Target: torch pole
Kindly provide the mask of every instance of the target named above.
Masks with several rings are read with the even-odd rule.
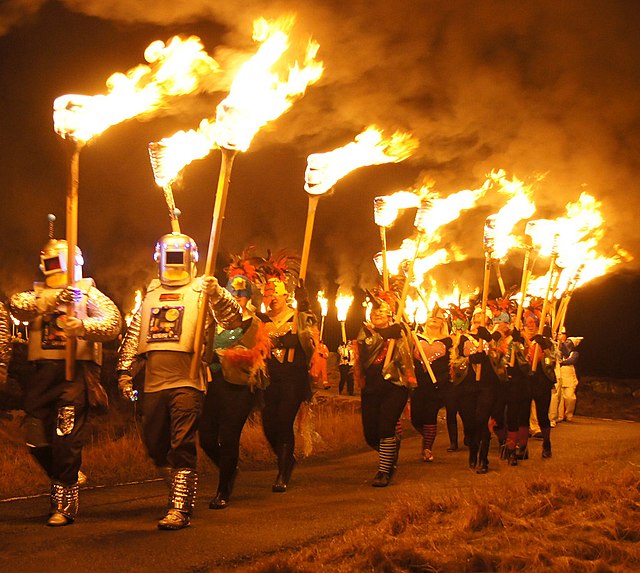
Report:
[[[416,244],[415,253],[408,269],[400,299],[398,302],[398,308],[395,317],[396,322],[398,322],[403,318],[406,299],[411,282],[413,278],[415,262],[416,261],[424,233],[420,231]],[[395,339],[390,339],[383,367],[383,375],[389,364],[390,364],[395,346]]]
[[[75,272],[76,261],[75,263],[78,233],[78,197],[79,175],[79,157],[82,145],[78,142],[72,140],[71,155],[69,165],[69,173],[66,197],[66,230],[67,252],[67,284],[72,287],[76,281]],[[73,381],[75,373],[75,363],[77,344],[77,337],[68,337],[66,342],[65,357],[65,377],[67,381]],[[75,306],[72,302],[67,305],[67,316],[75,317]]]
[[[506,290],[503,278],[502,277],[500,267],[500,261],[497,259],[493,259],[493,262],[501,294],[502,297],[504,297]]]
[[[386,231],[386,227],[382,226],[380,228],[380,235],[382,247],[383,285],[383,289],[386,293],[389,289],[389,274],[387,258],[387,246]]]
[[[549,273],[550,275],[542,310],[537,334],[542,335],[543,333],[546,320],[546,316],[550,305],[550,295],[553,290],[554,278],[556,278],[555,282],[557,286],[557,278],[554,275],[556,256],[552,255],[550,263]],[[534,353],[531,368],[532,372],[536,372],[539,360],[540,350],[540,345],[535,342]]]
[[[172,230],[172,232],[181,233],[179,221],[176,215],[175,203],[172,189],[171,185],[167,185],[163,187],[163,191],[167,205],[169,209],[170,219]]]
[[[323,333],[325,320],[325,316],[323,315],[322,314],[321,319],[321,320],[320,332],[319,337],[321,341],[323,338]]]
[[[341,321],[341,324],[342,340],[345,345],[347,341],[346,330],[345,321]]]
[[[215,201],[206,264],[205,264],[204,276],[210,276],[215,270],[215,266],[220,240],[222,223],[224,216],[232,166],[237,151],[222,147],[221,152],[221,164]],[[208,295],[202,291],[201,302],[198,312],[190,373],[192,379],[196,378],[201,358],[203,340],[208,303]]]
[[[306,275],[314,224],[315,220],[315,216],[320,195],[316,194],[308,194],[308,208],[303,245],[300,268],[299,279],[303,281],[306,279]],[[298,313],[296,308],[294,315],[291,333],[297,333],[297,321]],[[295,348],[289,348],[287,356],[288,362],[293,362],[295,350]]]
[[[525,245],[525,249],[522,275],[521,279],[520,296],[513,328],[519,331],[521,327],[521,322],[529,279],[531,272],[529,268],[529,263],[532,247],[529,245]],[[515,347],[511,354],[510,365],[512,368],[515,364]]]
[[[482,299],[481,304],[481,325],[486,328],[486,311],[488,300],[489,285],[491,272],[492,262],[491,256],[489,252],[485,252],[485,259],[483,283]],[[478,364],[476,368],[476,381],[479,381],[481,378],[482,364]]]

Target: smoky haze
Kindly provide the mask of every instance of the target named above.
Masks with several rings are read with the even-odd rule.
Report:
[[[535,187],[536,218],[562,216],[565,205],[585,191],[600,199],[607,224],[602,245],[608,255],[617,243],[634,255],[640,246],[638,181],[640,153],[640,69],[639,3],[632,1],[462,1],[244,2],[107,0],[7,1],[0,10],[0,91],[2,195],[3,214],[0,288],[5,294],[25,289],[37,275],[38,251],[46,240],[46,213],[58,214],[57,235],[64,234],[64,204],[68,156],[52,125],[52,101],[62,93],[104,94],[106,78],[143,62],[144,49],[151,41],[179,34],[200,36],[207,52],[229,71],[256,48],[250,39],[253,19],[296,13],[295,38],[313,37],[321,45],[317,57],[326,65],[323,76],[290,111],[258,132],[249,150],[235,158],[221,244],[218,275],[227,255],[254,244],[259,250],[289,248],[301,251],[307,208],[304,178],[307,156],[345,145],[371,123],[390,133],[398,129],[412,132],[421,141],[418,151],[403,163],[363,168],[340,180],[332,194],[319,200],[309,266],[310,281],[324,288],[372,286],[377,279],[372,257],[380,248],[379,232],[373,221],[373,197],[412,187],[428,175],[442,195],[481,186],[490,170],[500,168]],[[154,116],[125,122],[107,130],[81,152],[79,241],[87,262],[85,271],[124,308],[132,303],[134,289],[143,287],[156,271],[151,257],[156,238],[170,230],[165,204],[154,182],[146,146],[181,129],[194,129],[202,117],[214,117],[216,104],[227,94],[210,85],[208,93],[176,99]],[[183,231],[195,238],[205,256],[221,153],[216,151],[188,167],[175,191]],[[486,202],[449,228],[448,241],[461,246],[475,264],[475,283],[481,284],[482,222],[503,204]],[[411,217],[404,217],[390,233],[390,248],[396,248],[412,230]]]

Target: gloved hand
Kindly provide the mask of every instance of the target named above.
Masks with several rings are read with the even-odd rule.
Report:
[[[489,342],[493,339],[492,338],[491,334],[487,328],[483,326],[479,326],[478,329],[477,333],[477,337],[488,342]]]
[[[118,387],[121,394],[124,398],[133,401],[137,400],[138,393],[133,387],[132,378],[129,374],[122,372],[118,378]]]
[[[477,352],[469,355],[469,362],[472,364],[479,364],[483,362],[484,358],[487,355],[483,352]]]
[[[307,291],[304,286],[304,281],[301,279],[298,286],[295,289],[294,294],[297,305],[297,310],[301,312],[308,312],[310,308],[310,304]]]
[[[548,349],[552,348],[552,344],[550,340],[543,335],[541,334],[537,334],[531,339],[538,344],[544,349]]]
[[[502,334],[498,331],[496,331],[491,334],[492,341],[498,342],[501,340],[502,336]]]
[[[0,385],[6,383],[8,376],[8,370],[6,366],[4,365],[0,365]]]
[[[82,299],[82,291],[78,288],[72,286],[68,286],[58,294],[56,301],[58,304],[62,304],[79,303]]]
[[[213,298],[218,298],[219,294],[221,288],[216,277],[212,276],[205,276],[202,280],[201,287],[203,292],[204,292],[209,296]]]
[[[524,339],[520,331],[514,328],[512,332],[512,338],[514,342],[516,342],[520,343],[524,342]]]
[[[62,328],[64,332],[67,337],[82,337],[85,333],[84,325],[81,319],[76,317],[66,316],[62,324]]]

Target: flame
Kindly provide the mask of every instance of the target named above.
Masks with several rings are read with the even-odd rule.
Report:
[[[355,137],[355,141],[344,146],[322,154],[312,154],[308,156],[307,167],[305,173],[305,189],[309,194],[316,195],[324,194],[335,185],[337,181],[355,169],[366,166],[402,161],[410,156],[418,147],[418,140],[409,133],[396,131],[391,137],[385,139],[382,132],[374,126],[370,126]]]
[[[420,196],[414,192],[406,191],[399,191],[391,195],[376,197],[374,200],[374,216],[375,224],[381,227],[390,227],[394,222],[398,216],[400,210],[420,206]]]
[[[285,81],[280,81],[278,74],[271,70],[290,47],[289,32],[295,21],[290,16],[273,22],[262,18],[255,21],[253,39],[262,43],[256,54],[243,64],[235,77],[229,94],[217,107],[215,131],[217,144],[223,148],[245,151],[249,146],[254,136],[261,127],[280,116],[292,106],[295,100],[303,96],[308,86],[318,81],[324,70],[323,63],[314,60],[320,45],[310,39],[307,45],[303,67],[297,61],[290,67]]]
[[[179,131],[170,137],[149,144],[149,151],[155,182],[160,187],[167,187],[175,181],[182,170],[193,161],[207,156],[212,149],[216,147],[215,140],[212,134],[211,124],[206,119],[201,122],[199,130]]]
[[[452,194],[443,199],[434,193],[427,194],[423,200],[421,205],[416,214],[414,225],[419,231],[425,235],[423,239],[432,242],[440,239],[439,231],[442,227],[458,218],[463,211],[473,208],[477,202],[486,192],[486,188],[484,187],[474,190],[463,190]]]
[[[410,323],[421,324],[425,324],[428,317],[428,310],[422,298],[420,297],[413,297],[408,295],[405,301],[405,315]]]
[[[199,37],[193,36],[185,39],[175,36],[166,43],[156,40],[147,47],[144,56],[149,65],[139,65],[125,73],[115,73],[107,79],[108,95],[91,96],[74,94],[69,94],[58,97],[54,102],[54,130],[64,139],[68,138],[83,144],[112,126],[123,121],[158,109],[166,98],[195,92],[199,87],[200,79],[218,71],[218,64],[204,50]]]
[[[503,259],[509,250],[519,245],[518,237],[512,233],[513,228],[517,222],[530,218],[534,214],[536,207],[531,197],[533,190],[531,186],[525,187],[524,183],[516,178],[508,179],[503,169],[491,173],[489,179],[500,186],[498,191],[511,196],[504,206],[495,214],[487,218],[484,236],[485,248],[494,259]]]
[[[317,299],[320,305],[321,309],[321,316],[326,317],[328,313],[328,300],[324,295],[324,291],[320,290],[317,295]]]
[[[344,294],[338,293],[336,297],[335,303],[337,311],[337,318],[339,322],[345,322],[347,317],[348,311],[354,299],[353,295]]]
[[[135,299],[134,304],[130,312],[125,315],[125,322],[127,326],[130,326],[132,320],[141,307],[142,303],[142,290],[136,290],[135,295]]]

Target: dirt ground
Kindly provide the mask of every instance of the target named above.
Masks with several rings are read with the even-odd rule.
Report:
[[[584,377],[580,381],[577,391],[576,415],[612,419],[630,420],[640,422],[640,396],[634,397],[631,392],[640,392],[640,380],[624,380],[589,377]]]

